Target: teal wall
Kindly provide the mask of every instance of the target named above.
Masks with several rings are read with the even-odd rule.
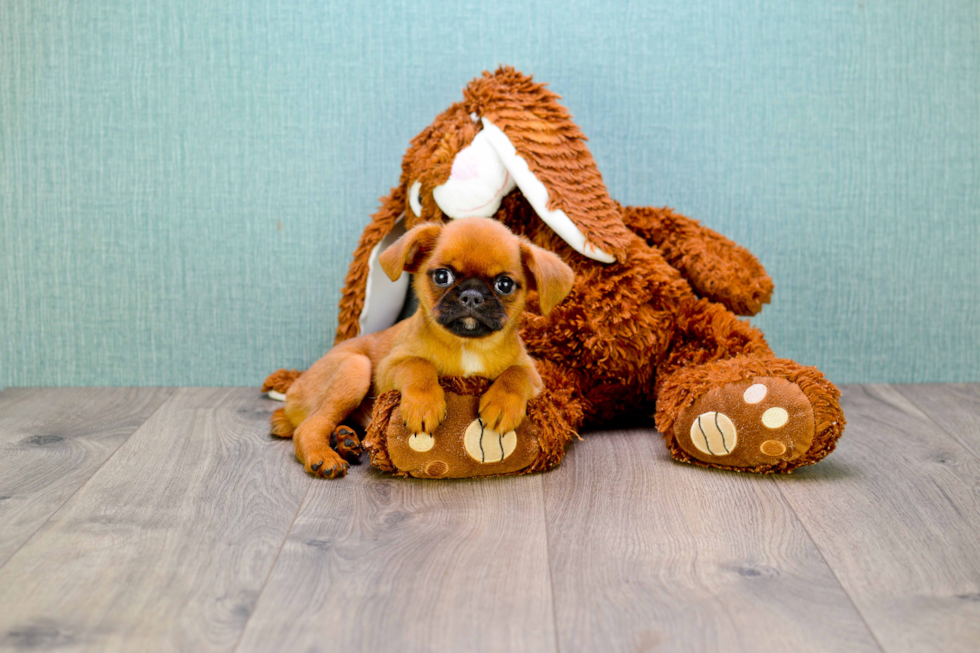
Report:
[[[404,146],[479,73],[505,61],[552,84],[583,128],[614,197],[626,203],[672,206],[752,248],[776,280],[775,300],[758,320],[778,354],[821,367],[835,382],[980,381],[980,3],[973,0],[716,0],[700,3],[495,0],[438,2],[303,0],[0,0],[0,386],[66,384],[256,384],[276,366],[306,366],[331,344],[341,281],[358,236],[379,198],[396,182]]]

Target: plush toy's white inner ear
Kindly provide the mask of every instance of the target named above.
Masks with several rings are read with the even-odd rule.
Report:
[[[421,186],[420,182],[416,180],[410,187],[409,194],[409,205],[413,212],[417,217],[421,217],[422,209],[420,199],[420,192]]]
[[[477,217],[490,217],[497,211],[504,196],[515,188],[515,183],[482,130],[467,147],[457,153],[454,159],[450,177],[445,183],[433,189],[433,196],[443,213],[452,218]]]
[[[368,276],[365,287],[365,298],[359,321],[361,335],[372,333],[386,329],[396,322],[405,302],[410,283],[410,275],[403,272],[397,281],[392,282],[381,268],[378,259],[380,254],[406,232],[404,214],[397,219],[391,232],[385,236],[379,244],[372,249],[369,258]]]
[[[540,218],[574,249],[585,256],[603,263],[614,263],[615,257],[587,242],[585,237],[562,209],[551,210],[547,208],[549,193],[546,187],[530,170],[526,161],[517,153],[516,149],[504,132],[490,122],[487,118],[482,118],[483,128],[479,136],[486,135],[487,142],[492,146],[500,160],[514,180],[517,186]]]

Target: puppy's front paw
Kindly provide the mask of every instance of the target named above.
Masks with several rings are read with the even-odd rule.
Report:
[[[481,420],[490,429],[502,434],[515,430],[523,420],[526,414],[526,400],[520,395],[501,389],[496,386],[491,386],[487,392],[481,398],[479,411]]]
[[[298,459],[304,466],[307,472],[325,478],[335,478],[345,476],[349,468],[349,463],[330,447],[328,437],[321,433],[304,431],[302,424],[294,436],[295,453]]]
[[[406,428],[410,433],[423,433],[432,434],[446,416],[447,409],[444,392],[438,384],[428,389],[405,389],[402,393],[400,408]]]

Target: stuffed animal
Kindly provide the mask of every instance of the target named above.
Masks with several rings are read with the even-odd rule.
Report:
[[[775,357],[760,331],[736,315],[755,315],[771,297],[773,282],[751,253],[715,232],[669,209],[622,206],[610,197],[583,135],[555,93],[508,66],[473,80],[463,91],[463,99],[449,107],[413,140],[403,159],[401,178],[363,232],[342,291],[337,342],[393,325],[406,302],[408,275],[392,283],[378,267],[378,254],[406,230],[424,221],[442,221],[471,216],[492,217],[535,244],[559,255],[576,272],[572,293],[545,317],[530,292],[521,335],[543,378],[544,392],[528,404],[528,417],[516,433],[487,435],[479,429],[475,405],[488,383],[482,378],[443,378],[450,414],[434,435],[441,446],[418,452],[407,445],[411,435],[393,415],[398,403],[397,392],[378,396],[365,442],[374,466],[390,472],[421,477],[449,477],[523,473],[548,469],[560,463],[568,443],[583,429],[652,415],[671,455],[678,461],[736,471],[785,472],[819,461],[832,451],[846,423],[838,402],[839,392],[817,369]],[[264,389],[286,389],[271,376]]]

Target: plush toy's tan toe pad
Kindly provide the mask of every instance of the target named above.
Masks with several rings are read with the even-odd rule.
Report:
[[[485,427],[478,416],[480,396],[446,393],[447,417],[432,434],[415,434],[407,432],[398,407],[392,413],[386,434],[388,455],[396,468],[418,478],[458,478],[506,474],[521,470],[531,465],[541,452],[533,424],[527,419],[514,431],[500,434]]]
[[[755,468],[795,459],[805,454],[814,439],[814,416],[812,406],[798,385],[785,379],[773,377],[755,377],[750,379],[711,389],[691,405],[682,411],[675,423],[675,436],[680,447],[691,456],[701,461],[725,466]]]

